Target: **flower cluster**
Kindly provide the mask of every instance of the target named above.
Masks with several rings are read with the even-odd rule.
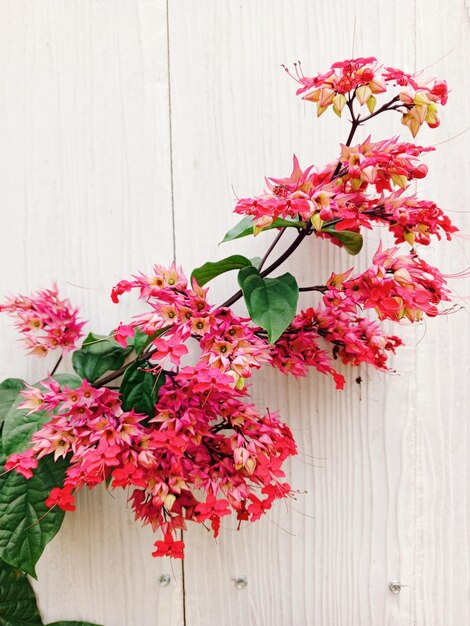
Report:
[[[411,322],[419,321],[424,314],[432,318],[439,314],[438,305],[451,300],[450,293],[443,276],[438,269],[428,264],[414,253],[404,256],[398,256],[398,248],[382,250],[380,246],[373,258],[373,265],[363,273],[351,277],[352,269],[342,274],[332,274],[324,287],[317,289],[323,293],[322,306],[312,307],[298,315],[271,349],[272,364],[286,374],[291,373],[297,376],[305,376],[310,366],[323,373],[329,373],[333,375],[337,388],[344,388],[344,378],[334,370],[331,364],[331,358],[340,358],[344,364],[368,363],[379,369],[387,370],[387,352],[394,352],[403,343],[396,335],[385,335],[378,322],[364,316],[364,310],[373,309],[380,320],[400,321],[405,318]],[[321,348],[321,343],[330,345],[332,354]]]
[[[448,90],[446,82],[442,80],[423,80],[417,75],[409,74],[395,68],[380,66],[374,57],[347,60],[334,63],[327,72],[308,77],[303,74],[300,64],[296,64],[296,77],[286,70],[301,86],[296,92],[305,100],[317,103],[317,116],[322,115],[330,106],[339,117],[346,105],[352,112],[353,103],[357,102],[361,106],[366,105],[370,114],[360,121],[366,121],[382,110],[399,110],[402,114],[402,123],[408,127],[414,138],[424,123],[433,129],[439,125],[437,104],[445,105],[448,97]],[[387,92],[391,87],[396,91],[398,86],[398,92],[391,100],[376,111],[377,100],[375,95]]]
[[[422,82],[417,76],[379,65],[374,57],[336,62],[326,73],[307,78],[297,66],[298,95],[317,104],[318,116],[331,106],[339,116],[345,108],[351,115],[351,131],[336,160],[321,168],[312,165],[302,170],[295,155],[292,173],[286,178],[266,178],[267,190],[261,195],[238,200],[234,211],[247,217],[226,235],[226,241],[271,228],[297,228],[297,239],[272,262],[270,258],[281,237],[275,239],[259,264],[238,254],[196,269],[190,282],[175,262],[168,268],[156,264],[150,274],[139,273],[113,287],[110,298],[117,304],[123,294],[136,290],[146,309],[113,331],[114,339],[88,340],[72,362],[81,382],[77,388],[61,385],[53,377],[23,391],[22,409],[45,412],[27,450],[22,447],[9,456],[5,467],[31,479],[42,458],[65,459],[67,466],[64,483],[47,489],[46,506],[73,511],[77,491],[104,483],[107,487],[127,489],[136,518],[161,533],[152,555],[184,558],[184,543],[178,536],[190,521],[209,525],[217,538],[222,518],[234,513],[240,523],[259,519],[277,500],[289,496],[292,490],[284,478],[283,464],[297,452],[291,432],[275,413],[261,414],[247,399],[246,382],[255,370],[268,363],[287,375],[306,376],[309,367],[332,377],[339,390],[346,384],[340,366],[369,364],[380,370],[389,370],[389,358],[403,342],[385,331],[383,323],[416,322],[440,314],[452,295],[443,274],[417,255],[417,244],[428,245],[433,237],[450,239],[457,229],[436,203],[419,198],[410,185],[428,174],[421,157],[431,149],[392,139],[352,143],[357,127],[380,113],[396,109],[415,137],[421,125],[438,126],[437,104],[445,105],[448,93],[445,81]],[[323,284],[300,288],[292,274],[271,275],[309,235],[328,239],[355,255],[362,245],[362,235],[376,227],[386,227],[398,244],[407,242],[406,250],[379,247],[366,271],[334,273]],[[56,286],[33,296],[10,298],[0,309],[14,316],[30,352],[42,356],[52,349],[74,350],[83,326],[68,301],[59,299]],[[240,289],[220,306],[211,305],[205,285],[212,277],[237,269]],[[309,292],[318,299],[297,314],[299,291]],[[243,297],[250,317],[235,315],[230,306]],[[378,95],[393,90],[392,98],[376,109]],[[119,391],[105,386],[123,376]]]
[[[340,275],[332,274],[327,283],[328,288],[322,299],[331,307],[343,307],[345,303],[368,309],[374,309],[381,320],[386,319],[397,321],[405,318],[412,322],[420,320],[424,314],[434,318],[439,312],[437,306],[442,302],[451,301],[450,292],[445,279],[438,269],[428,264],[415,253],[398,257],[398,248],[382,250],[381,245],[373,258],[373,265],[363,273],[349,279],[352,270]]]
[[[416,194],[403,195],[412,180],[427,176],[427,166],[417,160],[419,155],[431,149],[400,142],[397,138],[373,143],[369,139],[356,146],[342,146],[339,161],[319,170],[312,165],[303,172],[295,155],[293,170],[289,178],[267,178],[268,193],[254,197],[240,199],[236,204],[235,212],[253,217],[256,232],[270,226],[279,218],[304,221],[298,223],[299,227],[310,221],[319,237],[327,238],[337,245],[342,244],[328,232],[322,232],[322,228],[334,225],[336,230],[347,230],[358,232],[363,228],[371,230],[376,223],[385,224],[394,235],[397,243],[402,242],[428,244],[432,234],[439,238],[443,232],[448,240],[457,229],[435,203],[418,199]]]
[[[9,457],[5,469],[15,469],[29,479],[39,459],[47,455],[70,458],[64,485],[53,489],[45,503],[50,507],[57,506],[65,510],[75,510],[75,493],[85,486],[92,488],[102,482],[111,483],[111,488],[132,488],[131,501],[137,518],[164,532],[164,540],[156,542],[155,556],[166,555],[183,558],[183,544],[174,540],[175,530],[186,528],[186,521],[210,522],[215,536],[219,533],[220,518],[235,511],[239,520],[254,520],[271,507],[275,500],[290,495],[290,486],[281,480],[284,475],[280,465],[297,450],[290,431],[274,414],[260,415],[255,408],[241,400],[246,393],[233,388],[233,379],[215,368],[185,368],[162,387],[156,408],[156,415],[144,425],[145,416],[123,411],[118,393],[106,388],[95,389],[85,379],[79,388],[60,387],[53,379],[24,391],[23,408],[46,411],[51,419],[32,436],[32,448]],[[205,493],[205,499],[200,500],[201,493]]]
[[[270,360],[266,343],[256,336],[254,327],[249,325],[250,319],[237,317],[230,309],[211,307],[206,299],[207,289],[201,289],[194,280],[193,287],[189,289],[187,280],[182,271],[173,264],[168,270],[156,265],[152,276],[140,274],[132,281],[122,281],[112,289],[112,297],[115,302],[121,294],[137,288],[141,297],[150,307],[150,311],[140,315],[128,326],[120,326],[115,333],[115,338],[124,345],[127,336],[132,336],[134,326],[149,336],[153,349],[150,361],[156,361],[155,372],[168,365],[179,365],[182,356],[188,353],[188,349],[183,343],[191,338],[200,342],[202,353],[201,359],[208,367],[215,368],[230,375],[236,384],[243,387],[243,379],[251,377],[252,368],[258,368]]]
[[[63,353],[76,349],[79,338],[83,335],[81,330],[85,322],[78,322],[78,310],[73,308],[68,300],[59,298],[57,286],[53,285],[51,289],[39,291],[29,297],[21,295],[9,298],[4,304],[0,304],[0,312],[7,312],[15,321],[15,325],[24,336],[22,340],[30,354],[40,357],[46,356],[49,352],[60,348]]]
[[[355,304],[344,299],[334,304],[325,297],[323,306],[311,307],[297,315],[290,326],[271,349],[272,364],[285,374],[292,374],[297,377],[306,375],[309,367],[313,367],[323,373],[332,375],[338,389],[344,388],[345,378],[332,367],[332,359],[340,359],[344,364],[357,365],[365,363],[386,371],[389,353],[395,353],[397,347],[402,346],[402,341],[396,335],[386,335],[378,323],[362,315]],[[326,350],[322,346],[331,348],[331,354]]]

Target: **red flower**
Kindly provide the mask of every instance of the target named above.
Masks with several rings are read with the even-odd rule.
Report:
[[[74,495],[72,494],[73,486],[68,485],[62,488],[56,487],[52,489],[50,493],[49,498],[46,499],[45,504],[50,508],[57,505],[60,508],[65,511],[73,511],[76,509]]]
[[[170,557],[184,559],[184,541],[175,541],[171,533],[169,532],[165,534],[163,541],[156,541],[154,545],[157,549],[156,551],[152,552],[152,556],[157,557],[162,556],[166,556]]]

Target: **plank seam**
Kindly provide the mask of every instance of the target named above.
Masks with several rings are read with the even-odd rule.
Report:
[[[169,4],[169,0],[166,0],[166,23],[167,45],[167,66],[168,88],[168,108],[169,130],[169,141],[170,163],[170,193],[171,205],[172,227],[173,260],[176,264],[176,224],[175,213],[174,190],[174,179],[173,156],[173,138],[172,115],[172,97],[171,74],[171,58],[170,53],[171,49],[170,40],[170,27]]]

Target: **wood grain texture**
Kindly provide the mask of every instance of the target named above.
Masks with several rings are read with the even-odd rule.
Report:
[[[4,222],[1,232],[2,293],[27,291],[48,286],[53,278],[92,324],[88,328],[104,334],[138,309],[130,297],[117,307],[108,298],[112,284],[140,269],[149,271],[156,260],[169,264],[173,256],[166,7],[163,0],[78,0],[13,0],[0,3],[1,46],[0,81],[0,193]],[[125,508],[125,494],[115,499],[102,490],[81,494],[78,514],[68,514],[61,533],[47,549],[38,566],[39,581],[35,586],[44,620],[85,619],[109,626],[162,626],[182,623],[181,568],[173,564],[175,578],[167,588],[159,588],[160,573],[173,574],[171,564],[151,558],[154,534],[132,521],[132,513]],[[2,349],[1,376],[21,376],[32,382],[46,375],[53,365],[54,356],[40,362],[25,358],[7,319],[1,318]]]
[[[199,527],[189,531],[186,567],[188,624],[249,624],[259,625],[317,624],[330,626],[435,624],[458,623],[469,607],[462,593],[468,573],[467,557],[454,542],[452,570],[461,572],[447,600],[434,594],[442,575],[427,566],[436,555],[432,481],[424,484],[423,433],[447,417],[443,404],[437,417],[428,414],[422,400],[433,403],[442,386],[428,377],[435,346],[419,340],[427,329],[439,334],[443,324],[452,326],[458,337],[468,322],[463,315],[429,322],[425,328],[400,330],[408,345],[393,363],[400,375],[375,373],[365,368],[349,376],[348,390],[337,394],[331,382],[313,374],[306,381],[295,382],[271,371],[257,375],[253,388],[259,406],[277,408],[292,427],[302,452],[288,467],[289,481],[301,492],[296,501],[276,507],[265,521],[237,533],[235,521],[229,522],[216,543]],[[299,155],[302,165],[334,159],[348,126],[331,116],[315,121],[312,109],[294,99],[295,85],[282,75],[279,65],[301,59],[306,73],[323,69],[336,59],[350,56],[355,19],[355,56],[374,54],[386,63],[414,70],[434,62],[447,53],[450,37],[457,48],[468,31],[459,3],[455,3],[452,27],[436,11],[432,33],[426,22],[434,4],[352,2],[345,4],[298,2],[208,2],[195,5],[184,1],[170,4],[170,45],[177,260],[189,269],[206,259],[219,259],[229,253],[260,254],[271,235],[262,235],[253,242],[242,241],[216,248],[213,232],[222,237],[236,199],[263,190],[262,175],[284,176],[290,171],[292,153]],[[303,284],[312,284],[352,265],[346,255],[320,242],[313,249],[302,249],[288,265]],[[445,131],[420,133],[419,142],[429,143],[458,133],[466,120],[461,103],[457,114],[443,112]],[[401,132],[399,120],[383,117],[361,133],[373,132],[377,139]],[[458,68],[465,51],[460,48],[430,71],[447,77],[450,64]],[[467,533],[465,504],[459,502],[460,516],[445,538],[450,544],[452,531]],[[210,289],[215,303],[232,291],[226,276]],[[457,176],[457,170],[436,158],[430,175],[439,182],[443,172]],[[371,236],[359,263],[365,264],[377,247],[379,236]],[[388,590],[388,581],[397,578],[407,585],[397,597]],[[452,482],[462,480],[466,461],[450,465],[449,472],[460,466],[459,473],[447,478]],[[248,587],[237,590],[232,579],[241,574],[248,576]],[[467,266],[464,253],[454,263],[454,272]],[[459,369],[468,371],[468,358],[461,352]],[[468,392],[462,384],[458,405],[468,400]],[[458,486],[459,495],[469,487],[468,475]],[[436,432],[437,446],[426,452],[439,456],[440,437]],[[360,389],[353,381],[359,372],[364,381]],[[441,23],[447,35],[439,37],[436,24]],[[447,149],[453,152],[460,147],[453,142]],[[441,261],[450,253],[443,245]],[[211,225],[201,234],[201,222]],[[452,249],[463,252],[462,241]],[[423,500],[432,497],[425,511]],[[432,259],[434,245],[425,257]]]
[[[470,519],[469,408],[470,340],[468,311],[464,310],[427,326],[427,332],[416,353],[416,451],[415,532],[416,603],[414,617],[417,624],[470,624],[470,556],[468,548],[470,537]],[[470,231],[469,203],[470,193],[469,176],[468,133],[451,139],[467,128],[470,115],[468,88],[470,78],[468,64],[461,61],[470,57],[470,19],[463,3],[455,1],[444,7],[438,3],[430,14],[418,2],[417,9],[417,67],[429,65],[432,61],[429,55],[431,40],[437,58],[446,55],[439,64],[427,71],[444,75],[453,89],[442,124],[432,142],[444,142],[430,160],[431,176],[419,183],[420,192],[436,199],[442,206],[451,209],[449,213],[467,235]],[[426,255],[431,263],[443,268],[444,272],[452,274],[470,266],[468,239],[458,239],[450,245],[433,246]],[[451,282],[458,295],[467,296],[470,292],[470,280]],[[468,307],[467,299],[461,299],[460,304]]]
[[[231,212],[237,197],[262,192],[264,175],[287,176],[295,152],[303,165],[334,160],[349,123],[328,113],[317,122],[312,107],[295,99],[295,85],[279,67],[301,58],[306,74],[326,69],[334,60],[351,56],[354,36],[354,56],[375,55],[386,63],[414,71],[435,63],[425,74],[446,77],[453,90],[438,130],[422,130],[417,141],[425,145],[449,140],[468,126],[469,18],[464,0],[420,2],[355,0],[337,3],[302,0],[202,0],[6,0],[0,4],[0,194],[5,226],[0,230],[1,293],[26,291],[47,286],[53,277],[93,323],[92,329],[103,333],[138,310],[130,297],[117,307],[109,302],[109,288],[117,280],[175,257],[188,273],[201,263],[235,253],[261,255],[272,235],[216,246],[237,219]],[[259,407],[276,409],[292,427],[300,452],[286,469],[297,498],[277,505],[265,519],[237,533],[235,520],[225,521],[217,544],[201,526],[186,532],[186,626],[461,626],[470,623],[470,579],[468,379],[470,341],[466,311],[399,330],[407,344],[393,362],[398,374],[382,374],[365,368],[349,373],[346,391],[336,392],[331,381],[316,373],[299,382],[265,369],[254,378],[253,395]],[[61,534],[47,548],[38,568],[40,607],[46,619],[86,619],[110,626],[183,625],[182,573],[180,564],[151,559],[153,533],[136,525],[122,498],[97,490],[81,494],[77,513],[67,515]],[[439,146],[439,152],[429,156],[430,178],[419,183],[419,192],[441,204],[466,233],[470,233],[467,134]],[[286,265],[303,284],[313,284],[351,266],[351,257],[324,242],[311,242]],[[8,321],[0,317],[1,375],[37,379],[53,366],[54,359],[39,363],[23,358]],[[422,250],[427,260],[452,274],[470,265],[467,239]],[[357,136],[383,138],[403,131],[397,118],[382,117]],[[236,289],[235,274],[215,280],[209,296],[216,304]],[[379,243],[379,234],[372,234],[358,262],[363,268]],[[397,596],[388,591],[388,583],[394,577],[406,585]],[[461,296],[470,294],[469,280],[454,283]],[[161,573],[175,574],[168,588],[159,588]],[[248,587],[237,590],[233,578],[247,575]]]

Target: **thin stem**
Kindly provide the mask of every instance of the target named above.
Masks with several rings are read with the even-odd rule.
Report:
[[[360,124],[357,120],[352,121],[352,126],[348,137],[345,145],[349,147],[351,143],[355,133]],[[339,160],[331,178],[331,180],[334,180],[338,175],[341,169],[342,165],[342,164],[341,160]]]
[[[273,263],[270,266],[260,273],[263,278],[268,275],[283,263],[297,248],[302,242],[304,238],[312,232],[310,224],[298,234],[296,238],[286,251]],[[243,297],[243,293],[240,289],[230,298],[221,305],[221,308],[229,307]]]
[[[53,376],[56,372],[59,366],[62,361],[63,357],[63,355],[61,355],[58,359],[50,375],[51,376]]]
[[[358,118],[359,123],[361,124],[367,121],[368,121],[379,114],[388,110],[396,110],[400,107],[392,107],[391,105],[394,103],[399,101],[399,96],[395,96],[393,99],[386,103],[376,111],[364,118],[360,118],[360,115]]]
[[[392,104],[399,101],[399,96],[395,96],[393,99],[383,105],[378,110],[363,118],[359,115],[356,116],[354,112],[353,103],[352,99],[348,100],[347,105],[351,114],[351,120],[352,126],[345,145],[350,146],[353,138],[358,127],[367,121],[368,121],[379,114],[388,110],[396,110],[400,107],[393,107]],[[339,161],[330,180],[334,180],[338,175],[341,169],[341,161]]]
[[[354,118],[352,122],[352,124],[350,132],[346,141],[346,146],[350,146],[353,138],[357,129],[360,124],[358,119]],[[338,172],[341,167],[341,161],[339,161],[337,167]]]
[[[273,271],[279,267],[284,261],[288,259],[299,246],[307,235],[311,234],[313,226],[310,224],[298,234],[296,238],[286,251],[273,263],[266,269],[260,273],[262,277],[269,275]]]
[[[286,230],[286,228],[282,228],[278,234],[269,247],[262,259],[258,268],[259,271],[261,271],[266,261]]]
[[[124,364],[120,369],[116,370],[96,381],[93,384],[94,387],[99,387],[105,385],[110,382],[118,378],[126,371],[128,367],[136,363],[141,362],[143,363],[149,360],[156,351],[156,349],[148,352],[138,357],[126,364]]]
[[[328,289],[329,288],[325,285],[314,285],[316,286],[304,287],[299,287],[299,292],[306,292],[319,291],[317,292],[325,293]]]

